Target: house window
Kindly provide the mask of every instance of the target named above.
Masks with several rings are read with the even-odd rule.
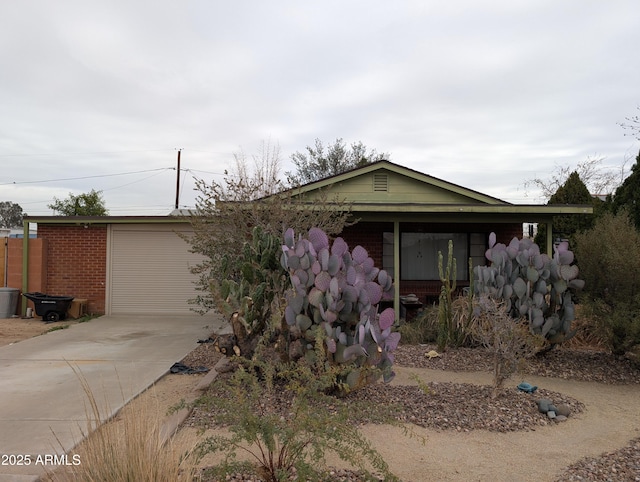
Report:
[[[442,252],[445,265],[448,254],[448,241],[453,240],[453,255],[456,259],[456,276],[458,280],[468,280],[469,237],[468,233],[416,233],[406,232],[401,234],[401,280],[439,280],[438,259],[438,251]]]

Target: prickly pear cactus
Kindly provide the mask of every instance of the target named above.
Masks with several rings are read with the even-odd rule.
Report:
[[[311,228],[306,238],[296,238],[292,228],[286,231],[282,248],[281,264],[289,273],[292,287],[288,294],[285,318],[293,338],[297,338],[300,343],[292,343],[299,355],[312,359],[315,355],[314,342],[319,326],[325,338],[327,356],[330,362],[352,367],[343,381],[353,389],[370,382],[371,372],[368,368],[376,367],[381,371],[385,381],[390,381],[394,375],[392,370],[393,354],[399,342],[400,334],[391,330],[395,320],[394,310],[390,307],[378,314],[378,305],[381,300],[393,298],[393,286],[391,277],[386,271],[376,268],[372,259],[361,245],[350,251],[346,242],[338,236],[330,246],[328,236],[319,228]]]
[[[541,252],[538,246],[526,237],[519,241],[515,236],[508,245],[497,243],[495,233],[490,234],[489,247],[485,254],[486,258],[491,262],[491,266],[475,266],[474,271],[474,290],[476,294],[485,294],[497,299],[506,300],[508,312],[515,318],[524,317],[528,319],[531,332],[545,337],[552,347],[569,339],[575,335],[575,330],[571,330],[571,324],[575,317],[575,307],[572,296],[584,287],[584,280],[578,279],[579,269],[574,263],[574,256],[566,241],[556,246],[552,258]]]
[[[252,231],[252,239],[244,244],[242,254],[236,258],[224,260],[226,278],[219,283],[213,282],[212,286],[218,309],[227,316],[236,313],[248,331],[257,334],[261,333],[265,328],[272,315],[274,299],[283,291],[285,273],[278,262],[278,253],[280,249],[280,242],[278,238],[266,233],[259,227],[255,227]]]

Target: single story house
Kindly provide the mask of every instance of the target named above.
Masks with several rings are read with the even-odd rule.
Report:
[[[487,264],[484,254],[487,248],[489,233],[496,232],[498,242],[509,243],[513,237],[523,237],[523,223],[542,223],[547,225],[546,251],[551,254],[553,242],[551,224],[555,215],[580,214],[593,214],[591,205],[516,205],[390,162],[383,160],[305,185],[293,191],[292,195],[312,204],[319,197],[322,190],[330,189],[330,196],[350,202],[352,215],[360,222],[343,230],[342,236],[351,249],[359,244],[366,248],[377,266],[393,274],[396,287],[395,307],[399,307],[400,295],[416,294],[420,302],[433,301],[439,294],[441,285],[438,268],[438,251],[442,252],[446,262],[449,240],[453,241],[454,253],[457,263],[457,281],[459,287],[469,286],[470,276],[468,262],[470,258],[474,266]]]
[[[469,285],[468,258],[475,264],[486,264],[484,257],[489,234],[495,231],[499,242],[508,242],[515,236],[522,237],[523,223],[544,223],[548,225],[547,250],[551,252],[552,241],[550,225],[555,214],[592,214],[592,207],[585,205],[516,205],[387,161],[380,161],[296,188],[292,194],[304,202],[314,203],[322,190],[330,189],[330,194],[346,201],[358,223],[345,229],[342,236],[352,249],[359,244],[366,248],[377,266],[393,273],[396,289],[394,304],[400,307],[400,296],[414,293],[422,302],[437,296],[440,287],[437,258],[438,250],[446,257],[448,241],[453,240],[459,286]],[[185,313],[193,307],[186,302],[197,294],[189,268],[200,262],[200,256],[189,251],[189,245],[175,233],[189,234],[192,228],[187,218],[172,216],[112,216],[102,217],[26,216],[25,231],[37,222],[38,238],[42,240],[42,292],[87,299],[90,312],[111,314],[130,313]],[[22,288],[26,292],[28,284],[28,237],[24,237],[24,247]]]

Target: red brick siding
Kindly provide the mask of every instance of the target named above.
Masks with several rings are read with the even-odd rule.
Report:
[[[383,246],[383,241],[382,232],[393,232],[393,223],[375,222],[361,222],[355,225],[343,229],[342,236],[352,251],[355,246],[360,245],[367,249],[369,256],[374,260],[375,266],[380,268],[382,266]]]
[[[496,239],[498,243],[503,243],[508,245],[511,240],[515,237],[519,239],[523,239],[523,229],[522,224],[505,224],[501,225],[493,226],[492,231],[496,233]]]
[[[47,240],[47,294],[56,295],[68,295],[76,298],[88,300],[88,313],[105,313],[105,295],[106,279],[107,231],[106,227],[96,226],[85,227],[77,226],[39,225],[38,230],[38,236]]]

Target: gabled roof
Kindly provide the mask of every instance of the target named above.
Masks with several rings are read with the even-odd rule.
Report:
[[[497,222],[546,222],[551,220],[553,216],[565,214],[592,214],[593,208],[589,205],[527,205],[513,204],[468,188],[463,187],[397,164],[383,160],[300,186],[281,193],[296,198],[306,204],[321,199],[323,193],[328,193],[328,198],[338,199],[362,219],[404,219],[408,216],[416,220],[438,220],[450,222]]]
[[[510,203],[420,172],[388,161],[383,160],[306,184],[295,189],[295,196],[313,200],[314,193],[330,187],[332,194],[351,202],[358,204],[362,202],[387,205],[412,203],[425,204],[474,204],[509,205]]]

